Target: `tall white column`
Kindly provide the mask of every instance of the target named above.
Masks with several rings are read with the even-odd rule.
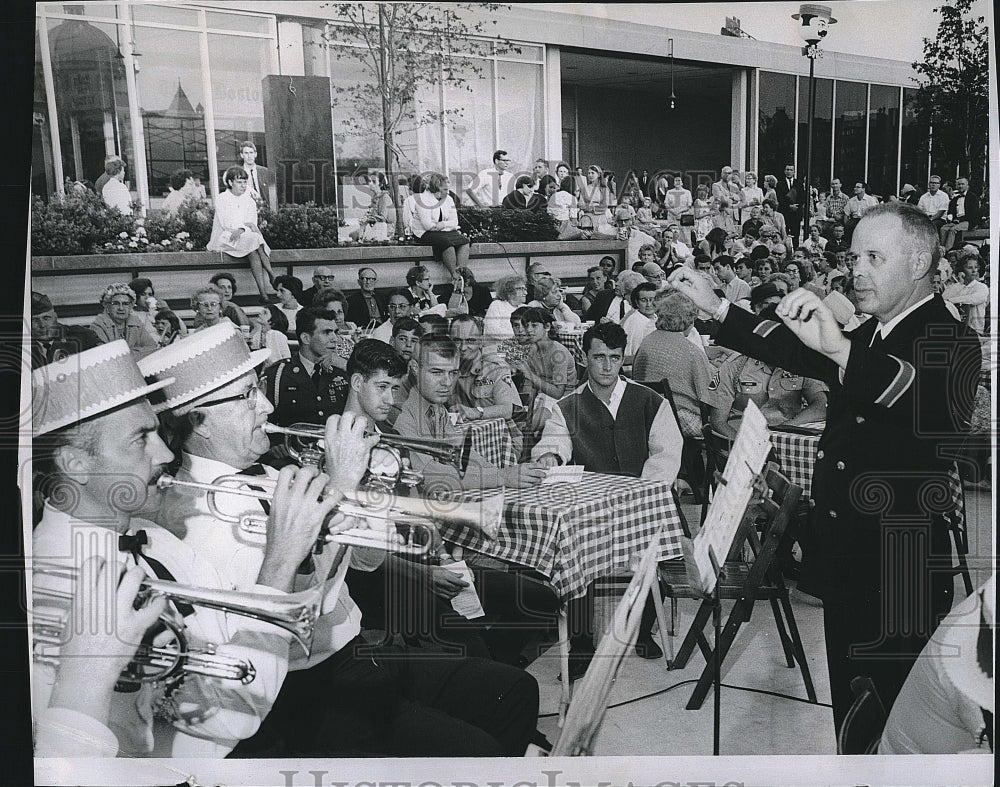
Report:
[[[748,107],[747,96],[749,83],[747,69],[742,68],[732,71],[731,104],[731,148],[730,161],[733,166],[741,171],[745,171],[750,163],[747,157],[748,148],[747,131],[747,115]]]
[[[561,88],[561,62],[560,51],[558,47],[547,45],[545,49],[545,93],[543,105],[545,129],[545,148],[544,157],[551,162],[557,162],[563,158],[562,143]]]

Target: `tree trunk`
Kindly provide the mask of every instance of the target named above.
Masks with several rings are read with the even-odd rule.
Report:
[[[399,187],[394,160],[393,145],[393,133],[390,123],[389,86],[389,43],[386,38],[385,23],[385,11],[384,4],[380,3],[378,7],[380,40],[380,90],[382,107],[382,123],[383,151],[387,182],[389,186],[389,191],[395,210],[395,236],[400,239],[404,235],[402,214],[399,195]]]

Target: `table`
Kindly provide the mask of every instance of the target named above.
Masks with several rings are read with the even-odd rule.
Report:
[[[553,338],[572,352],[575,364],[582,366],[586,366],[586,357],[583,351],[583,335],[586,329],[581,326],[571,328],[553,329]]]
[[[788,478],[790,482],[802,487],[802,499],[811,499],[811,485],[816,452],[821,433],[809,434],[784,431],[779,427],[771,429],[771,439],[782,471]],[[957,463],[953,463],[948,472],[948,485],[954,507],[956,527],[961,527],[964,523],[964,494],[958,469]]]
[[[582,596],[591,582],[601,577],[630,573],[632,559],[646,548],[661,524],[665,525],[660,545],[658,561],[681,557],[682,522],[669,484],[630,477],[586,472],[579,484],[544,484],[528,489],[510,489],[505,491],[503,522],[496,542],[485,541],[476,533],[468,530],[454,531],[442,525],[442,535],[452,542],[500,559],[533,568],[546,576],[564,602]],[[462,493],[456,497],[466,501],[477,501],[495,494],[495,489]]]
[[[470,421],[458,424],[459,428],[472,434],[472,447],[492,465],[503,468],[517,463],[517,456],[504,418],[495,418],[493,419]]]

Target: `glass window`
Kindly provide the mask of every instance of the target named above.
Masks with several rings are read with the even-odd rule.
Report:
[[[450,117],[445,126],[445,131],[448,142],[448,165],[456,192],[464,199],[466,189],[473,186],[477,172],[492,166],[492,156],[498,144],[494,138],[494,108],[493,92],[494,64],[491,60],[478,61],[482,71],[481,75],[467,74],[467,85],[472,91],[455,87],[445,87],[445,101],[448,108],[459,108],[460,112]],[[506,146],[508,141],[504,140],[500,144]]]
[[[794,150],[794,124],[796,79],[794,75],[782,74],[761,71],[760,75],[758,125],[758,159],[757,170],[761,179],[767,174],[780,174],[786,164],[793,160]]]
[[[32,128],[31,189],[32,196],[39,196],[46,200],[56,191],[54,163],[52,156],[51,122],[49,116],[42,66],[40,43],[40,35],[35,35],[35,51],[34,86]]]
[[[544,101],[543,95],[542,70],[535,64],[502,62],[498,63],[500,78],[498,84],[498,113],[500,136],[497,145],[509,151],[513,164],[513,171],[531,173],[533,160],[543,153],[544,147],[542,110]]]
[[[899,98],[899,87],[872,84],[870,91],[868,166],[869,193],[885,198],[891,194],[897,194],[902,184],[897,182],[897,158],[900,115]]]
[[[833,104],[833,80],[816,78],[815,109],[813,128],[812,164],[810,174],[812,185],[820,190],[827,190],[831,179],[831,135]],[[798,146],[798,173],[804,177],[806,172],[808,113],[808,78],[801,78],[799,82],[799,110],[798,123],[799,127]]]
[[[206,16],[206,24],[209,29],[232,30],[231,31],[265,34],[270,33],[270,20],[265,17],[254,16],[242,14],[222,13],[207,11]]]
[[[198,11],[193,9],[181,8],[159,5],[140,3],[131,6],[133,20],[138,23],[149,22],[164,24],[199,27]]]
[[[135,30],[136,49],[142,53],[141,71],[137,75],[137,90],[146,144],[149,190],[152,208],[167,194],[170,175],[178,169],[189,169],[207,186],[209,178],[199,33],[137,26]]]
[[[913,184],[921,193],[925,190],[929,176],[927,165],[929,129],[926,124],[918,122],[914,107],[917,90],[904,87],[903,96],[904,103],[902,117],[902,146],[900,182]]]
[[[363,130],[375,128],[380,124],[380,109],[375,104],[376,93],[369,72],[351,52],[364,50],[351,50],[346,47],[331,46],[330,57],[334,143],[338,169],[342,172],[353,172],[360,168],[382,166],[383,150],[381,135]],[[359,100],[356,93],[346,91],[347,89],[371,84],[372,90]]]
[[[209,34],[208,39],[212,94],[216,135],[214,153],[217,157],[220,175],[229,167],[240,162],[239,147],[244,140],[252,140],[257,148],[257,164],[269,167],[264,132],[264,113],[262,95],[262,82],[264,75],[271,72],[270,64],[273,42],[269,40],[214,34]]]
[[[95,3],[80,4],[54,3],[46,4],[46,11],[50,14],[65,14],[84,15],[88,17],[96,17],[113,20],[117,18],[116,5],[114,2],[99,2]]]
[[[853,196],[855,183],[864,181],[867,86],[863,83],[847,82],[838,80],[836,90],[834,157],[834,175],[842,181],[846,193]]]
[[[542,62],[544,51],[543,47],[514,43],[514,49],[500,54],[501,57],[510,59],[523,60],[537,63]]]
[[[82,18],[49,21],[48,35],[54,82],[64,176],[74,180],[96,182],[104,172],[104,160],[108,154],[122,155],[128,165],[134,161],[133,141],[128,108],[124,59],[119,52],[116,25],[93,23]],[[126,185],[132,180],[131,171],[126,169]]]

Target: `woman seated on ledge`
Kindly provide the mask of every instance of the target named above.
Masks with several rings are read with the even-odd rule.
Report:
[[[433,248],[435,258],[443,262],[450,276],[454,276],[458,267],[467,267],[469,259],[470,240],[458,231],[459,223],[456,205],[448,190],[448,178],[440,173],[432,173],[427,179],[423,191],[414,195],[412,202],[408,199],[404,205],[404,224],[408,225],[414,237]]]

